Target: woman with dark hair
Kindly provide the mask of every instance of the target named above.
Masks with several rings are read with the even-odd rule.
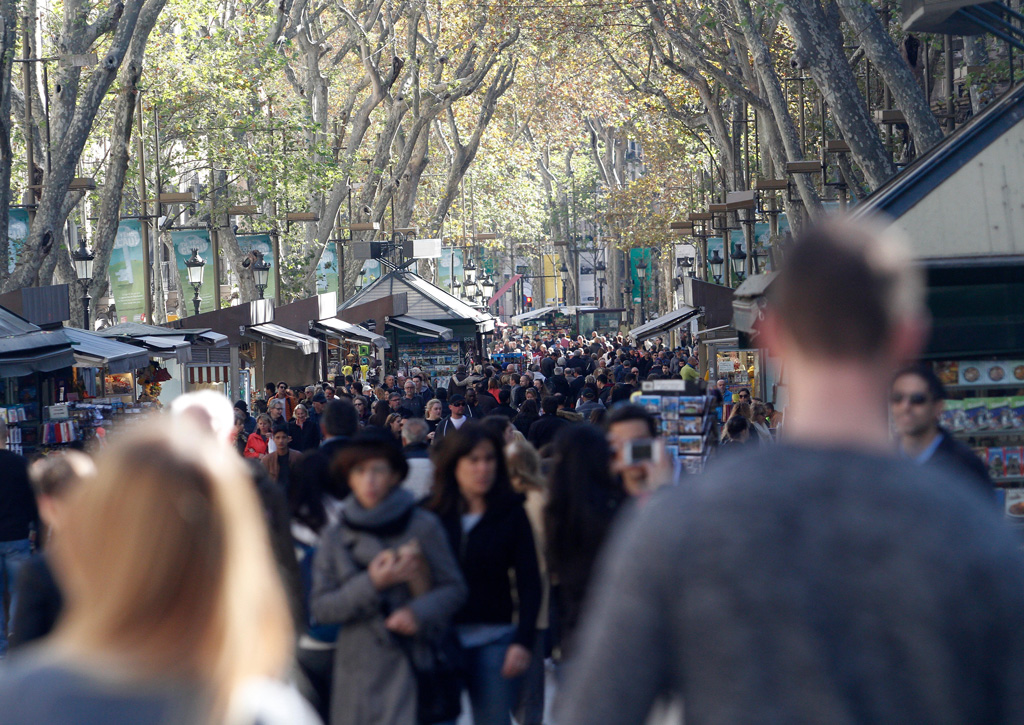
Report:
[[[367,428],[373,427],[382,430],[387,430],[386,422],[391,412],[388,402],[380,399],[373,402],[372,414],[369,417],[366,423]]]
[[[371,414],[369,401],[366,397],[360,394],[358,394],[353,397],[353,403],[359,418],[359,422],[360,426],[365,426]]]
[[[515,429],[510,421],[507,417],[500,415],[491,415],[483,418],[480,422],[485,428],[501,441],[503,446],[512,442]]]
[[[468,601],[455,618],[465,655],[466,683],[472,707],[474,725],[508,725],[517,698],[522,676],[529,666],[541,601],[541,583],[532,532],[521,498],[511,487],[500,439],[478,423],[470,421],[443,438],[434,457],[436,469],[433,497],[430,506],[441,518],[450,543],[456,553],[469,589]],[[510,584],[509,569],[514,571],[514,585]]]
[[[398,444],[377,436],[362,436],[335,455],[331,475],[345,481],[352,492],[345,501],[340,521],[326,530],[314,561],[311,610],[318,623],[342,625],[336,642],[330,725],[408,725],[425,720],[418,711],[432,693],[418,693],[413,662],[423,662],[466,599],[466,587],[441,525],[434,515],[417,507],[415,498],[399,485],[409,470]],[[457,718],[457,709],[444,719]]]
[[[524,436],[528,435],[530,427],[540,417],[538,404],[535,399],[527,398],[520,407],[519,412],[513,420],[513,424]]]
[[[571,651],[573,636],[580,619],[581,611],[596,559],[616,515],[628,497],[619,479],[611,474],[612,451],[605,435],[600,429],[589,425],[575,425],[556,434],[552,448],[555,453],[548,475],[549,500],[545,514],[549,575],[559,586],[553,587],[552,596],[560,616],[563,652]]]

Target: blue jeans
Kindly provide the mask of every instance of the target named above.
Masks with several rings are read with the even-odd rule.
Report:
[[[509,725],[512,711],[516,706],[523,677],[510,680],[503,677],[501,673],[507,651],[514,637],[514,632],[496,641],[479,647],[473,647],[464,649],[466,684],[470,700],[474,725]]]
[[[11,620],[15,611],[16,600],[15,585],[17,575],[22,565],[31,556],[31,545],[29,539],[0,542],[0,621],[3,625],[0,629],[0,655],[6,654],[7,646],[7,636],[11,629]],[[9,596],[9,607],[10,617],[4,616],[2,601],[5,596]]]

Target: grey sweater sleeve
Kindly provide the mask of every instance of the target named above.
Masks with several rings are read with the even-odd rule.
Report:
[[[588,725],[599,722],[605,725],[642,723],[659,694],[667,688],[670,657],[666,618],[668,598],[662,590],[666,578],[671,578],[670,563],[658,541],[658,523],[652,520],[658,506],[649,501],[645,510],[620,527],[599,563],[598,574],[590,590],[582,626],[577,638],[577,658],[568,668],[567,686],[556,702],[556,721],[561,725]]]
[[[342,545],[339,529],[333,527],[324,535],[322,543],[315,555],[313,566],[313,579],[310,601],[311,612],[316,622],[323,624],[345,623],[365,619],[379,612],[380,597],[367,572],[355,566]]]

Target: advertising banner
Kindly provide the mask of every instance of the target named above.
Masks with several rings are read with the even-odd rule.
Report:
[[[447,291],[451,292],[452,270],[454,269],[454,278],[460,282],[464,281],[463,262],[463,250],[454,248],[443,248],[442,253],[437,263],[437,285]]]
[[[119,225],[108,266],[108,272],[112,295],[115,301],[119,322],[147,322],[144,318],[145,305],[144,300],[145,291],[144,254],[140,224],[140,220],[122,220]]]
[[[647,305],[655,300],[655,281],[653,277],[657,272],[652,262],[651,248],[631,248],[629,252],[629,257],[631,280],[633,286],[632,295],[633,302],[641,303],[641,291]],[[637,271],[637,267],[646,267],[646,274],[642,286]],[[709,238],[709,246],[711,241]]]
[[[189,281],[185,261],[191,257],[194,249],[206,263],[199,293],[201,298],[200,313],[215,310],[215,295],[218,291],[214,273],[213,254],[208,229],[171,231],[171,238],[182,290],[182,310],[185,316],[193,315],[195,311],[192,301],[195,293]]]
[[[9,243],[9,258],[8,273],[12,273],[18,260],[18,256],[22,247],[29,236],[29,221],[27,209],[9,209],[8,233]]]
[[[268,277],[268,285],[264,293],[264,298],[274,299],[276,290],[274,268],[275,261],[273,257],[273,246],[271,238],[269,234],[250,234],[246,235],[237,235],[237,241],[244,255],[255,249],[259,251],[263,254],[264,261],[269,263],[271,266]]]
[[[360,275],[356,283],[359,289],[365,288],[381,276],[382,272],[382,268],[379,260],[367,259],[363,263]]]
[[[328,292],[337,292],[339,287],[338,267],[336,256],[336,248],[334,243],[328,243],[325,247],[316,271],[317,292],[322,294]]]

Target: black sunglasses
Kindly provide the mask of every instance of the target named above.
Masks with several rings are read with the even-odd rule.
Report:
[[[463,402],[456,403],[452,402],[454,403],[450,403],[450,407],[462,407],[466,404]]]
[[[891,397],[891,403],[895,405],[900,404],[905,398],[912,405],[923,405],[929,402],[929,396],[923,393],[914,393],[907,395],[899,393],[893,393]]]

